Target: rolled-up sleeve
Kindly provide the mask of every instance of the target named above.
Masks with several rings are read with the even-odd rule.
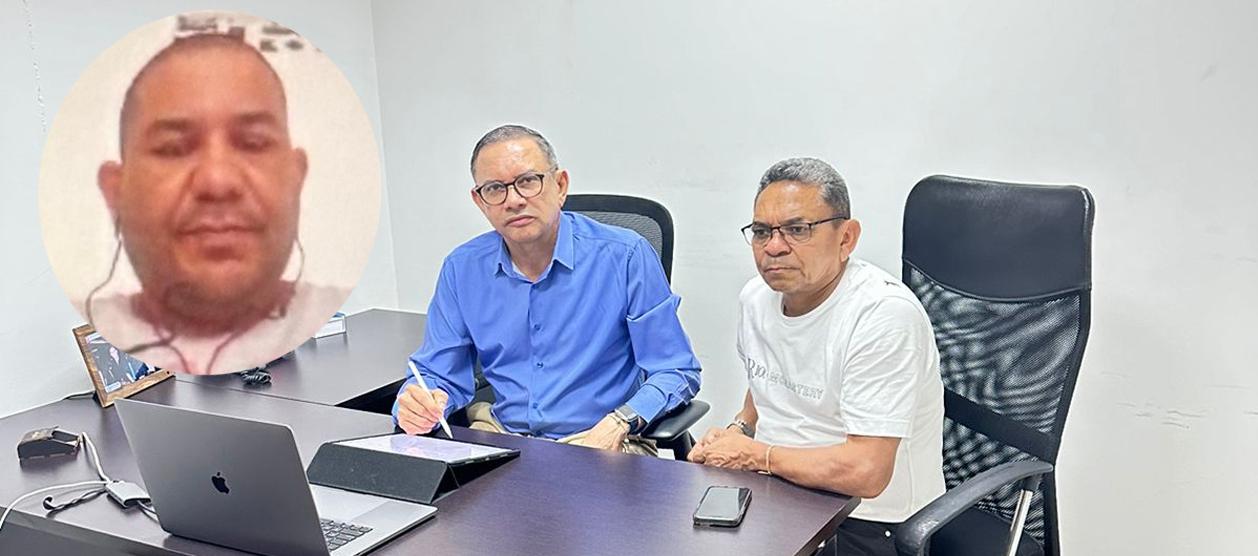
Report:
[[[417,366],[424,378],[428,388],[441,389],[450,396],[446,408],[446,416],[468,404],[474,395],[475,382],[473,372],[475,349],[458,301],[454,265],[447,259],[443,264],[434,295],[429,305],[423,343],[408,359]],[[410,385],[415,384],[415,379],[406,367],[404,372],[408,378],[399,389],[398,396]],[[392,411],[395,424],[397,423],[398,402],[396,399]]]
[[[638,415],[649,422],[694,397],[700,386],[700,365],[679,320],[678,311],[681,298],[672,292],[658,258],[650,245],[641,239],[630,252],[627,263],[628,330],[636,363],[646,375],[642,387],[626,402]]]

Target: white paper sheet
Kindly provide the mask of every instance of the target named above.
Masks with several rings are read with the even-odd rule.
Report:
[[[441,461],[452,464],[488,457],[509,452],[505,449],[424,436],[413,436],[402,434],[372,437],[346,441],[337,443],[342,445]]]

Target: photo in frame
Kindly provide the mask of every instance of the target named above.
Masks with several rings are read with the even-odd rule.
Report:
[[[173,376],[171,371],[154,368],[122,351],[111,344],[104,338],[88,323],[74,329],[74,333],[90,377],[94,386],[96,397],[102,407],[110,407],[116,399],[128,397]]]

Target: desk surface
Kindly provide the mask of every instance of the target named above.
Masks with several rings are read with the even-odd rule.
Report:
[[[500,435],[455,427],[455,438],[519,449],[520,457],[460,488],[436,504],[440,510],[433,527],[380,548],[379,554],[528,554],[532,555],[755,554],[810,554],[858,504],[857,499],[799,488],[775,477],[708,467],[692,463],[615,453],[533,439]],[[736,529],[695,528],[691,516],[709,485],[746,486],[754,492],[742,526]]]
[[[268,367],[273,379],[271,384],[256,387],[248,386],[235,374],[208,376],[176,375],[176,380],[300,401],[359,408],[378,398],[394,396],[406,376],[405,360],[422,344],[427,316],[416,313],[383,309],[373,309],[346,317],[346,333],[307,341],[295,350],[295,356]]]
[[[334,437],[371,434],[392,428],[391,417],[357,411],[255,395],[226,389],[202,387],[170,379],[136,395],[134,399],[243,416],[291,425],[305,464],[322,442]],[[10,526],[17,525],[92,545],[105,551],[134,553],[239,554],[243,553],[170,535],[142,511],[123,511],[103,496],[59,513],[52,518],[42,518],[46,513],[40,505],[41,495],[20,503],[0,532],[0,547]],[[95,400],[89,398],[60,401],[0,419],[0,438],[14,441],[27,430],[57,425],[69,431],[88,433],[97,447],[105,473],[113,478],[142,484],[134,457],[114,408],[101,409]],[[51,459],[20,465],[13,452],[0,456],[0,505],[6,505],[23,493],[48,486],[97,479],[89,458],[82,449],[72,460]]]
[[[522,455],[438,501],[438,516],[377,550],[376,554],[808,554],[858,504],[856,499],[796,487],[776,478],[659,459],[598,451],[539,440],[486,433],[455,427],[455,437],[519,449]],[[288,424],[293,430],[305,464],[323,441],[392,431],[389,416],[169,380],[137,395],[136,399]],[[17,525],[111,550],[145,553],[238,554],[230,550],[169,535],[141,511],[124,512],[102,497],[46,519],[37,499],[24,501],[4,529]],[[101,410],[92,399],[60,401],[0,420],[0,438],[14,439],[27,430],[56,424],[72,431],[88,432],[98,446],[106,472],[114,477],[140,482],[134,459],[113,408]],[[6,504],[19,494],[46,486],[95,478],[86,455],[68,461],[49,460],[21,467],[13,456],[0,457],[0,503]],[[733,530],[695,529],[690,517],[707,485],[750,486],[754,496],[742,527]]]

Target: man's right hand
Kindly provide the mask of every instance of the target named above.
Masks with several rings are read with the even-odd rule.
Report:
[[[406,387],[398,397],[399,404],[398,413],[398,424],[405,433],[413,435],[430,433],[438,424],[443,414],[448,401],[448,396],[444,391],[437,389],[426,391],[418,385],[412,384]]]
[[[731,434],[742,434],[742,431],[732,426],[728,426],[724,428],[710,428],[703,436],[695,446],[695,448],[704,447],[724,436]]]

